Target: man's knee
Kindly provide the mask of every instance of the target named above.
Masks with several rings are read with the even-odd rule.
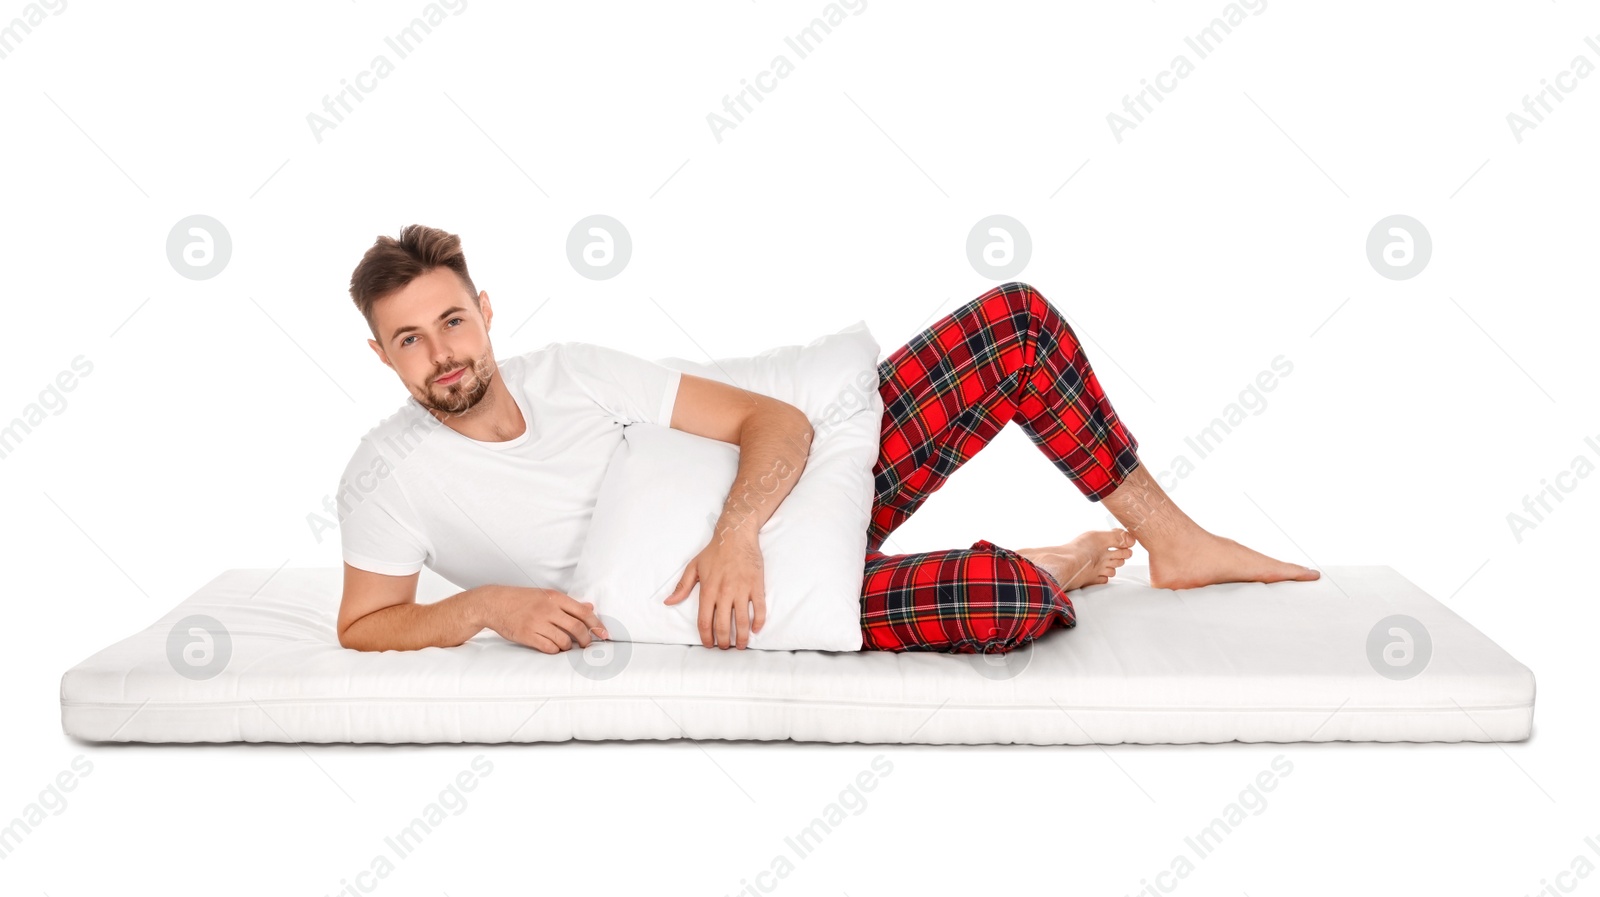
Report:
[[[1032,285],[1026,282],[1014,281],[1002,285],[998,288],[1008,299],[1013,310],[1027,315],[1036,321],[1062,327],[1066,326],[1065,319],[1060,310]]]
[[[982,653],[1002,653],[1024,646],[1045,633],[1059,620],[1067,627],[1075,626],[1075,616],[1070,602],[1053,576],[1034,562],[1009,549],[989,546],[993,567],[992,583],[996,593],[992,596],[993,620],[984,633],[973,633],[975,650]]]
[[[1029,283],[1018,281],[1013,281],[1001,285],[998,289],[1013,300],[1020,308],[1031,308],[1039,304],[1049,304],[1042,293]]]

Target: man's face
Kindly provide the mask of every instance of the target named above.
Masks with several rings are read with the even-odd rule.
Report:
[[[486,291],[478,297],[481,313],[453,271],[437,267],[375,303],[373,317],[378,340],[368,340],[381,359],[397,373],[412,396],[425,407],[447,414],[461,414],[475,406],[487,393],[497,369],[487,331],[493,314]]]

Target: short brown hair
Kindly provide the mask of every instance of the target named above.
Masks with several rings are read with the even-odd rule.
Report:
[[[454,271],[474,303],[481,310],[478,292],[470,276],[459,236],[441,229],[412,223],[402,229],[398,239],[381,234],[364,255],[352,273],[350,291],[353,301],[380,343],[373,317],[373,307],[378,300],[403,288],[416,278],[442,266]]]

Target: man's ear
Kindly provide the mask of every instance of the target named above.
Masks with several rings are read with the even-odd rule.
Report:
[[[479,297],[480,308],[485,322],[485,330],[488,331],[492,321],[493,311],[489,296],[486,290],[480,292]]]
[[[381,362],[392,369],[392,365],[387,358],[381,347],[375,339],[369,339],[368,343]]]

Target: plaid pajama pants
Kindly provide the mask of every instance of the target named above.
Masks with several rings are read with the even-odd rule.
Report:
[[[1031,285],[1013,282],[995,287],[943,317],[879,362],[880,392],[885,406],[861,600],[864,650],[1003,653],[1039,637],[1058,622],[1066,629],[1076,625],[1074,606],[1061,584],[1046,570],[1013,551],[981,539],[969,548],[891,555],[880,550],[886,537],[919,507],[956,469],[985,446],[1010,421],[1014,421],[1091,502],[1103,499],[1139,464],[1136,440],[1119,419],[1094,374],[1078,339],[1061,314]]]

